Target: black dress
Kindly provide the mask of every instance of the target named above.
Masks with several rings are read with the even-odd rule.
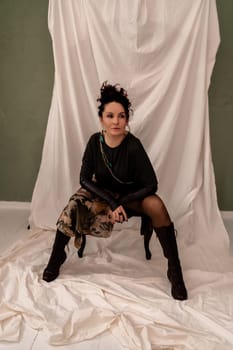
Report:
[[[156,175],[148,156],[143,147],[139,139],[129,132],[118,147],[111,148],[105,143],[104,139],[100,133],[95,133],[90,139],[85,150],[80,175],[80,185],[108,202],[113,211],[118,206],[137,199],[142,199],[151,194],[156,193],[158,184]],[[118,201],[107,192],[108,191],[119,195]],[[93,182],[93,174],[95,178]]]
[[[62,212],[57,223],[57,227],[60,231],[69,236],[75,236],[75,247],[80,248],[80,233],[103,237],[108,237],[111,233],[113,225],[108,217],[109,209],[114,210],[120,205],[126,205],[131,202],[136,200],[140,200],[156,192],[158,183],[156,175],[148,156],[140,140],[131,133],[127,134],[119,146],[112,148],[105,143],[102,133],[95,133],[90,138],[88,142],[83,156],[80,174],[80,183],[82,187],[71,197],[67,205]]]

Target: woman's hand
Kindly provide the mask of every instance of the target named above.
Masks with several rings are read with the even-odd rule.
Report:
[[[118,207],[108,215],[112,216],[111,217],[113,223],[118,222],[123,223],[121,222],[128,221],[127,215],[123,207],[124,206],[120,206]]]

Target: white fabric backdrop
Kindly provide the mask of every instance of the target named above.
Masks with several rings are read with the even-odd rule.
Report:
[[[55,82],[41,164],[33,195],[30,220],[35,226],[45,228],[55,228],[56,219],[70,196],[79,186],[79,173],[82,154],[86,143],[90,135],[99,129],[96,100],[101,83],[106,80],[112,83],[119,83],[127,89],[134,106],[135,113],[131,122],[131,129],[142,141],[149,154],[159,178],[159,193],[164,200],[177,226],[185,235],[187,241],[197,241],[205,236],[213,242],[221,235],[223,239],[217,244],[219,249],[228,245],[227,237],[218,212],[209,138],[208,89],[219,41],[219,32],[215,1],[211,0],[178,1],[132,0],[119,1],[115,0],[107,1],[49,0],[49,27],[52,38],[55,66]]]

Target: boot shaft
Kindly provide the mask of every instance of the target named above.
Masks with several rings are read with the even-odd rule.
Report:
[[[156,234],[163,250],[164,255],[168,260],[168,267],[167,276],[171,284],[171,292],[173,297],[178,300],[186,300],[188,296],[186,288],[184,283],[182,271],[179,258],[177,245],[175,231],[173,223],[168,226],[155,228]]]
[[[70,237],[62,233],[61,231],[57,230],[56,232],[55,241],[54,239],[53,249],[64,250],[65,247],[68,243],[70,239]]]
[[[172,222],[169,226],[166,226],[155,228],[154,229],[161,245],[163,252],[164,256],[168,259],[168,264],[179,263],[179,257],[177,245],[176,240],[176,236],[175,232],[174,225]]]

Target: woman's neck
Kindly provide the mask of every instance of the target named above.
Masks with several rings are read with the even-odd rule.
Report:
[[[104,135],[105,142],[109,147],[113,148],[119,146],[124,139],[127,134],[127,132],[124,133],[126,134],[120,135],[115,136],[109,135],[105,132],[103,132],[103,137]]]

